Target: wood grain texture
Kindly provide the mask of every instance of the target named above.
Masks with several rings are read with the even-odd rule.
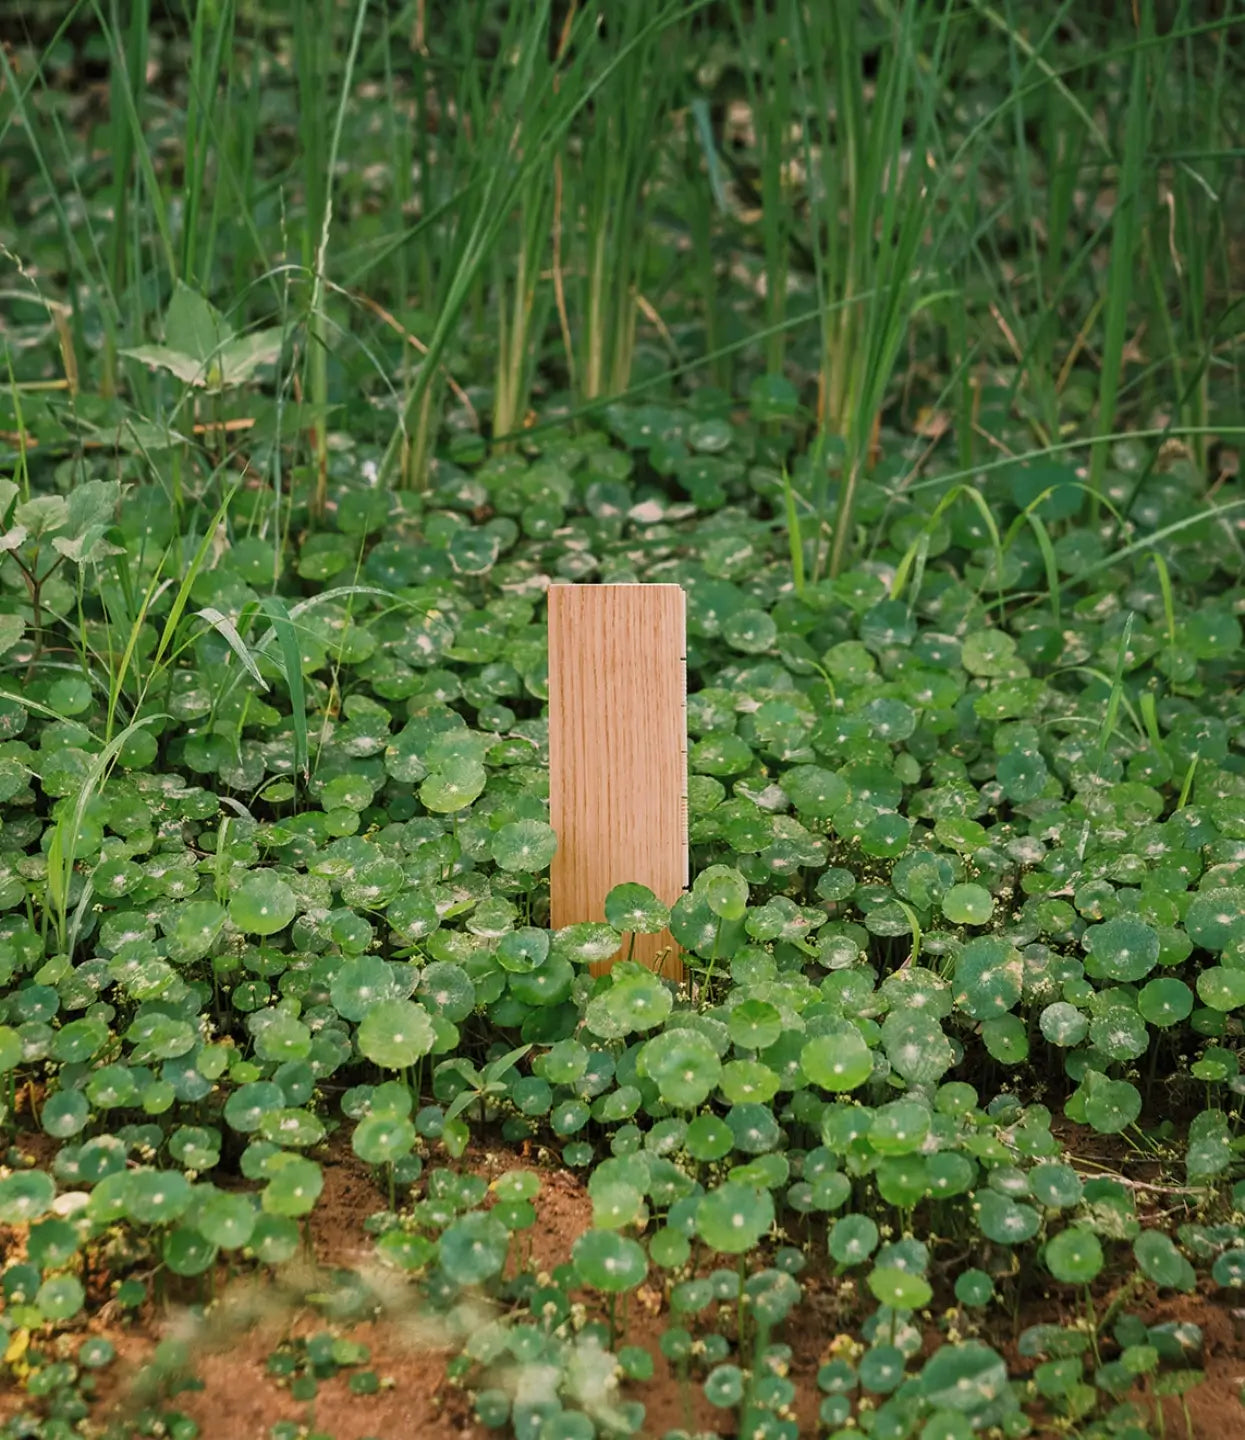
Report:
[[[550,769],[550,810],[559,845],[550,871],[553,926],[604,919],[604,897],[614,885],[628,881],[645,884],[668,905],[676,900],[688,884],[685,594],[677,584],[555,585],[548,592]],[[682,978],[682,965],[669,932],[635,938],[634,958],[672,977]]]

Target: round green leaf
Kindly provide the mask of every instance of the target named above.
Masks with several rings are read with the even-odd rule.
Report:
[[[1229,969],[1220,965],[1203,970],[1198,976],[1196,984],[1198,996],[1211,1010],[1225,1013],[1245,1005],[1245,969]]]
[[[696,1210],[696,1230],[701,1239],[713,1249],[725,1254],[741,1254],[753,1248],[770,1229],[774,1221],[774,1209],[772,1199],[768,1191],[732,1181],[728,1181],[701,1197]]]
[[[868,1276],[869,1288],[879,1302],[896,1310],[911,1310],[921,1308],[929,1304],[933,1294],[932,1288],[923,1276],[893,1267],[876,1267]]]
[[[1144,1054],[1149,1047],[1150,1039],[1145,1021],[1136,1011],[1126,1004],[1108,1004],[1093,1016],[1090,1026],[1090,1042],[1110,1059],[1121,1062],[1135,1059]]]
[[[484,766],[475,760],[461,758],[448,760],[427,776],[420,787],[419,798],[426,809],[435,813],[452,813],[467,807],[484,791],[487,778]]]
[[[1195,944],[1207,950],[1222,951],[1234,940],[1245,934],[1245,887],[1212,887],[1199,892],[1190,903],[1184,921],[1186,931]]]
[[[236,1249],[246,1245],[251,1241],[256,1226],[257,1212],[253,1199],[249,1195],[232,1192],[218,1191],[206,1199],[197,1211],[197,1225],[200,1232],[209,1243],[222,1249]]]
[[[1090,1023],[1088,1017],[1069,1002],[1057,1001],[1045,1007],[1039,1017],[1039,1026],[1045,1039],[1051,1044],[1064,1048],[1074,1048],[1088,1035]]]
[[[882,1040],[884,1052],[894,1071],[911,1084],[927,1085],[936,1083],[953,1063],[953,1050],[936,1016],[914,1009],[905,1008],[892,1011],[882,1023]]]
[[[984,886],[971,883],[960,883],[952,886],[942,898],[941,909],[946,918],[957,924],[974,925],[984,925],[990,920],[994,909],[994,898]]]
[[[342,1018],[356,1022],[362,1021],[375,1004],[400,997],[393,972],[389,964],[378,956],[368,955],[343,960],[333,974],[330,986],[330,997],[334,1008]]]
[[[192,1276],[204,1273],[216,1259],[217,1247],[196,1229],[185,1226],[177,1226],[166,1234],[163,1245],[163,1256],[165,1263],[174,1274]]]
[[[323,1187],[323,1178],[320,1166],[307,1158],[282,1154],[281,1164],[271,1175],[261,1197],[262,1208],[270,1215],[292,1218],[307,1214],[313,1209]]]
[[[384,1068],[403,1069],[430,1053],[435,1041],[435,1028],[423,1006],[411,1000],[388,999],[372,1006],[359,1025],[357,1043],[361,1054]]]
[[[557,837],[551,825],[535,819],[524,819],[504,824],[493,838],[491,849],[494,860],[503,870],[527,874],[536,874],[546,869],[553,859],[557,846]]]
[[[1105,1134],[1121,1132],[1137,1119],[1141,1110],[1141,1095],[1130,1082],[1109,1079],[1094,1071],[1089,1071],[1084,1084],[1085,1100],[1084,1109],[1085,1119],[1097,1132]]]
[[[634,1241],[613,1231],[593,1229],[581,1234],[572,1247],[572,1262],[581,1281],[604,1293],[613,1294],[632,1290],[644,1280],[648,1271],[647,1259],[642,1248]]]
[[[1089,953],[1087,972],[1099,977],[1123,983],[1137,982],[1147,976],[1158,962],[1160,950],[1160,939],[1157,931],[1135,916],[1118,916],[1103,924],[1092,927],[1085,933]]]
[[[1078,1204],[1082,1196],[1082,1183],[1075,1170],[1066,1164],[1054,1162],[1041,1162],[1029,1172],[1029,1184],[1032,1196],[1048,1208],[1070,1208]]]
[[[982,1308],[989,1304],[995,1294],[993,1281],[990,1274],[975,1267],[961,1272],[957,1277],[954,1288],[957,1301],[962,1305],[972,1308]]]
[[[495,1216],[481,1212],[472,1212],[451,1223],[442,1234],[439,1246],[440,1263],[446,1273],[456,1284],[464,1286],[480,1284],[500,1273],[505,1264],[510,1242],[509,1232]]]
[[[999,1244],[1011,1246],[1021,1244],[1033,1237],[1039,1228],[1042,1219],[1033,1207],[1018,1203],[1009,1197],[992,1190],[977,1191],[974,1206],[981,1231],[989,1239]]]
[[[79,1133],[88,1124],[90,1108],[87,1098],[80,1090],[58,1090],[51,1094],[44,1103],[40,1118],[42,1126],[46,1133],[57,1138],[65,1139]]]
[[[733,1364],[723,1364],[715,1367],[706,1378],[703,1385],[704,1394],[709,1403],[719,1408],[729,1409],[738,1405],[742,1399],[744,1391],[744,1375],[738,1366]]]
[[[1192,1265],[1180,1252],[1168,1236],[1159,1231],[1147,1229],[1138,1236],[1133,1245],[1134,1255],[1143,1274],[1158,1286],[1190,1292],[1196,1288],[1196,1274]]]
[[[1060,1232],[1047,1243],[1044,1252],[1045,1264],[1056,1280],[1067,1284],[1088,1285],[1098,1276],[1104,1263],[1102,1247],[1093,1231],[1083,1226],[1072,1226]]]
[[[837,1092],[854,1090],[868,1079],[873,1069],[873,1056],[862,1034],[854,1028],[842,1033],[816,1037],[805,1044],[800,1051],[800,1067],[810,1082],[826,1090]]]
[[[585,1011],[585,1025],[589,1031],[605,1039],[619,1039],[633,1033],[654,1029],[665,1021],[673,1007],[673,996],[654,974],[627,974],[620,970],[614,985],[592,998]],[[659,1052],[655,1049],[645,1053],[656,1060]],[[651,1077],[657,1081],[658,1075],[650,1071]]]
[[[1021,998],[1024,974],[1024,963],[1019,951],[1004,938],[996,936],[982,936],[969,941],[957,957],[955,969],[955,1002],[975,1019],[984,1020],[1010,1011]]]
[[[1226,1288],[1245,1289],[1245,1248],[1235,1248],[1226,1251],[1217,1258],[1212,1269],[1212,1277],[1218,1285]]]
[[[1150,1025],[1160,1028],[1170,1028],[1188,1018],[1193,1008],[1194,998],[1189,986],[1182,981],[1171,977],[1162,977],[1148,982],[1139,993],[1137,1000],[1138,1011]]]
[[[699,874],[694,883],[692,893],[695,898],[703,902],[714,915],[723,920],[734,921],[742,919],[746,913],[749,894],[749,884],[743,875],[735,868],[719,864],[708,867]]]
[[[1030,1046],[1026,1024],[1020,1017],[1012,1014],[1004,1014],[983,1021],[981,1028],[982,1041],[989,1054],[1001,1064],[1010,1065],[1020,1064],[1028,1058]]]
[[[722,1158],[730,1153],[734,1145],[734,1136],[729,1126],[716,1115],[700,1115],[688,1125],[685,1140],[685,1148],[692,1158],[701,1162],[711,1162]]]
[[[145,1225],[167,1225],[188,1209],[192,1196],[192,1186],[184,1175],[174,1170],[160,1170],[144,1168],[128,1172],[126,1180],[126,1211],[131,1219]]]
[[[848,784],[838,774],[816,765],[796,765],[785,771],[779,781],[781,788],[799,812],[811,819],[827,820],[849,799],[850,791]]]
[[[666,928],[670,919],[669,908],[646,886],[634,883],[624,883],[612,888],[606,897],[604,907],[605,919],[614,929],[622,933],[655,934]]]
[[[48,1212],[56,1195],[56,1183],[50,1175],[41,1170],[15,1171],[0,1179],[0,1224],[17,1225],[30,1223]]]
[[[45,1280],[40,1286],[35,1296],[35,1305],[47,1321],[59,1323],[69,1320],[81,1310],[85,1301],[84,1287],[77,1277],[70,1275],[59,1275]]]
[[[16,1068],[21,1063],[23,1056],[22,1043],[17,1031],[6,1025],[0,1024],[0,1074]]]
[[[282,930],[294,917],[297,906],[293,889],[271,871],[255,871],[248,875],[235,892],[230,903],[230,918],[239,929],[251,934],[270,935]]]
[[[976,1417],[993,1413],[1004,1397],[1009,1397],[1007,1364],[999,1354],[982,1342],[969,1339],[954,1345],[942,1345],[926,1363],[920,1377],[920,1392],[929,1405]]]
[[[413,1123],[405,1117],[380,1114],[373,1114],[362,1120],[356,1127],[352,1136],[352,1147],[357,1155],[368,1164],[391,1164],[411,1151],[416,1139],[416,1132]]]
[[[870,1217],[859,1214],[849,1214],[837,1220],[831,1230],[828,1239],[828,1247],[831,1257],[841,1265],[852,1266],[865,1262],[876,1248],[880,1237],[878,1226]]]
[[[721,1061],[709,1040],[698,1032],[682,1028],[667,1031],[645,1044],[640,1055],[641,1072],[655,1083],[664,1103],[680,1110],[689,1110],[703,1104],[718,1084],[722,1073]]]

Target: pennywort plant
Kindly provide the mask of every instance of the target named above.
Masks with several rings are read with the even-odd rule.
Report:
[[[1205,1311],[1245,1284],[1239,1033],[1245,1004],[1238,373],[1230,260],[1233,21],[1138,11],[1134,32],[1104,40],[1066,5],[1035,30],[1005,6],[886,5],[847,15],[776,2],[763,8],[651,5],[617,17],[593,8],[303,6],[288,46],[229,4],[195,13],[191,37],[140,7],[124,31],[95,17],[109,71],[107,160],[47,99],[85,64],[74,23],[0,53],[0,243],[23,284],[2,289],[0,544],[0,1222],[0,1355],[23,1412],[0,1431],[58,1437],[98,1418],[95,1382],[126,1327],[154,1344],[145,1425],[192,1435],[188,1346],[153,1342],[165,1303],[222,1310],[242,1276],[327,1317],[276,1349],[270,1373],[303,1408],[331,1381],[363,1405],[382,1378],[350,1322],[419,1315],[447,1354],[447,1390],[488,1429],[582,1437],[651,1433],[667,1366],[686,1430],[716,1416],[742,1433],[795,1437],[804,1429],[928,1440],[1054,1424],[1092,1440],[1135,1440],[1215,1381]],[[552,583],[676,581],[687,594],[689,888],[670,898],[622,876],[593,921],[551,927],[545,594]],[[325,1215],[343,1171],[371,1214],[351,1230],[358,1274],[324,1276]],[[634,963],[633,937],[670,930],[686,984]],[[1203,92],[1196,153],[1170,142]]]

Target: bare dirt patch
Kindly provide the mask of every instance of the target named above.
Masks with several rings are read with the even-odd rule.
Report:
[[[470,1393],[447,1377],[447,1365],[461,1340],[413,1304],[413,1287],[401,1275],[376,1269],[365,1221],[388,1203],[370,1170],[336,1139],[322,1158],[324,1189],[310,1220],[311,1253],[271,1277],[217,1275],[215,1300],[195,1317],[193,1287],[165,1307],[151,1306],[127,1323],[109,1306],[91,1322],[89,1333],[106,1335],[117,1347],[119,1362],[102,1374],[92,1417],[101,1424],[135,1414],[149,1401],[150,1363],[160,1341],[178,1337],[186,1343],[195,1387],[175,1392],[163,1404],[194,1419],[204,1440],[267,1440],[281,1420],[331,1440],[459,1440],[491,1434],[474,1421]],[[1202,1329],[1205,1347],[1197,1362],[1206,1379],[1185,1397],[1194,1440],[1229,1440],[1241,1432],[1241,1390],[1245,1377],[1245,1317],[1207,1293],[1139,1301],[1132,1307],[1149,1322],[1189,1321]],[[626,1394],[646,1405],[645,1436],[660,1437],[673,1430],[729,1435],[737,1416],[710,1406],[701,1389],[702,1368],[682,1374],[662,1356],[657,1341],[670,1320],[660,1279],[655,1273],[629,1306],[625,1343],[643,1346],[655,1359],[652,1380],[626,1385]],[[516,1259],[546,1273],[569,1261],[574,1242],[592,1223],[592,1205],[581,1178],[539,1155],[494,1148],[473,1148],[459,1164],[490,1181],[512,1168],[533,1168],[541,1177],[535,1224],[525,1234]],[[852,1304],[845,1305],[833,1277],[808,1274],[799,1308],[772,1337],[790,1344],[801,1436],[818,1434],[816,1375],[838,1334],[858,1332]],[[268,1368],[272,1352],[327,1330],[348,1336],[369,1350],[363,1366],[381,1381],[376,1394],[355,1393],[349,1368],[319,1382],[314,1399],[300,1400]],[[380,1303],[363,1318],[335,1317],[320,1302],[335,1280],[348,1271],[364,1276]],[[982,1336],[1007,1356],[1014,1374],[1032,1366],[1017,1355],[1012,1327],[985,1323]],[[1023,1307],[1021,1325],[1066,1318],[1056,1300]],[[1168,1433],[1184,1436],[1187,1422],[1179,1398],[1162,1402]],[[0,1396],[0,1419],[29,1406],[22,1395]]]
[[[268,1440],[274,1423],[285,1420],[339,1440],[399,1440],[416,1435],[436,1440],[488,1433],[474,1423],[467,1391],[446,1381],[446,1364],[456,1348],[442,1326],[411,1305],[411,1287],[402,1277],[377,1269],[364,1222],[387,1203],[372,1174],[345,1143],[332,1142],[321,1160],[324,1188],[309,1223],[312,1255],[285,1267],[278,1279],[216,1277],[217,1295],[201,1319],[187,1305],[151,1306],[128,1326],[117,1319],[91,1329],[108,1336],[118,1348],[119,1363],[101,1386],[95,1413],[113,1421],[136,1412],[145,1402],[152,1358],[160,1341],[178,1337],[186,1342],[196,1387],[176,1392],[166,1403],[194,1419],[206,1440]],[[524,1236],[522,1258],[542,1271],[568,1262],[575,1238],[591,1225],[591,1204],[581,1181],[564,1168],[552,1168],[507,1152],[472,1149],[460,1164],[490,1181],[510,1168],[532,1168],[540,1174],[542,1189],[535,1202],[536,1222]],[[368,1348],[366,1367],[381,1379],[377,1394],[353,1393],[348,1369],[320,1382],[314,1400],[299,1401],[268,1370],[268,1358],[277,1348],[326,1329],[336,1330]],[[315,1302],[343,1270],[362,1274],[382,1302],[377,1313],[364,1320],[334,1323]],[[10,1406],[0,1402],[0,1418],[23,1406],[18,1395]]]

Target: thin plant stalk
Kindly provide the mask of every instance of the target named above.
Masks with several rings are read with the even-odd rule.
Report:
[[[922,255],[930,217],[930,158],[938,151],[937,114],[950,11],[946,7],[932,24],[920,0],[907,0],[888,20],[872,94],[867,93],[859,15],[847,6],[806,7],[788,0],[791,32],[796,38],[804,159],[809,178],[811,238],[817,285],[823,303],[822,358],[818,387],[818,421],[823,436],[839,436],[844,446],[837,509],[828,552],[819,551],[813,575],[839,573],[853,546],[855,497],[872,459],[878,417],[912,317],[922,303],[926,284]]]
[[[1124,126],[1124,146],[1114,210],[1104,323],[1104,334],[1095,424],[1096,439],[1114,430],[1133,291],[1133,277],[1142,236],[1143,164],[1148,144],[1150,103],[1148,93],[1150,50],[1139,46],[1133,57]],[[1090,454],[1089,481],[1093,517],[1098,518],[1110,449],[1100,438]],[[1153,0],[1140,0],[1141,31],[1143,38],[1153,31]]]

